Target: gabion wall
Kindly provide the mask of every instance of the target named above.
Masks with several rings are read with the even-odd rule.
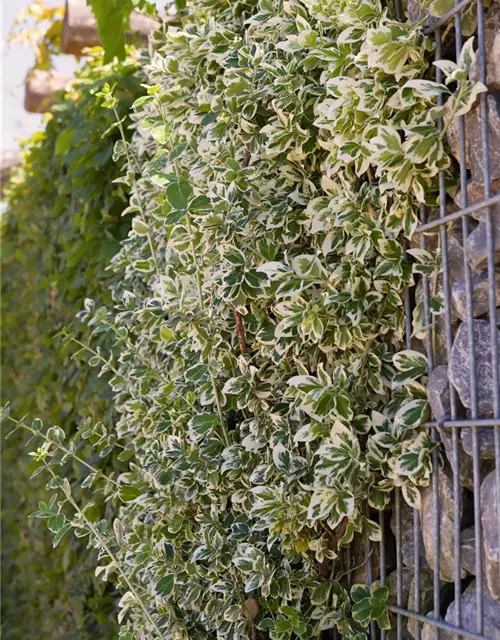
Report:
[[[379,514],[384,538],[379,546],[361,539],[344,559],[349,583],[378,580],[390,587],[392,630],[384,633],[371,626],[371,637],[407,639],[500,638],[500,192],[500,2],[493,0],[486,9],[482,0],[463,0],[441,19],[428,18],[423,30],[436,38],[436,59],[458,56],[466,36],[475,27],[475,47],[478,51],[474,73],[488,88],[470,114],[456,118],[445,133],[460,170],[460,189],[452,198],[447,194],[444,175],[440,179],[440,208],[422,208],[417,238],[410,245],[434,252],[441,250],[442,272],[438,277],[424,277],[407,295],[407,347],[426,353],[430,370],[428,390],[433,420],[426,425],[436,446],[433,456],[434,473],[431,486],[422,492],[422,509],[413,511],[396,491],[390,511]],[[407,0],[406,13],[415,24],[422,18],[416,0]],[[413,335],[412,315],[423,308],[424,328],[422,334]],[[444,300],[444,310],[436,313],[438,299]],[[436,68],[436,81],[442,82],[442,72]]]

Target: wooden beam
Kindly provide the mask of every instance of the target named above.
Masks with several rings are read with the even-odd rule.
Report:
[[[97,24],[91,9],[84,0],[66,0],[61,42],[62,52],[79,56],[84,48],[96,46],[101,44],[98,32]],[[136,34],[142,42],[146,42],[150,33],[154,32],[159,26],[159,22],[151,17],[135,11],[131,14],[129,37]]]
[[[24,106],[26,111],[30,113],[44,113],[50,110],[54,101],[54,94],[61,91],[67,90],[72,80],[72,76],[57,72],[35,69],[28,76],[25,87],[25,95]]]

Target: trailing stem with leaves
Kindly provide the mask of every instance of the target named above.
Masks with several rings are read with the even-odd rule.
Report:
[[[376,545],[382,538],[375,513],[388,507],[394,487],[400,487],[408,504],[419,507],[419,488],[430,482],[432,442],[420,425],[428,418],[425,356],[404,349],[405,322],[403,296],[415,273],[441,268],[433,257],[419,252],[413,266],[402,248],[416,230],[418,206],[438,203],[438,173],[444,170],[450,191],[456,182],[443,140],[442,122],[471,108],[483,86],[468,79],[474,57],[471,40],[456,63],[438,63],[448,76],[447,85],[428,80],[433,44],[417,27],[395,20],[380,0],[248,0],[244,1],[202,0],[190,4],[181,29],[171,29],[142,67],[146,94],[134,103],[134,138],[117,141],[114,156],[127,162],[121,181],[132,193],[123,215],[133,216],[132,230],[111,262],[113,304],[103,307],[88,300],[80,316],[96,337],[108,335],[107,347],[86,344],[67,331],[65,343],[109,381],[118,418],[113,424],[84,424],[78,436],[95,444],[103,459],[117,448],[129,470],[109,475],[90,468],[88,484],[121,507],[114,523],[85,521],[83,508],[70,500],[71,490],[63,475],[65,455],[76,445],[37,428],[45,443],[35,456],[57,495],[37,514],[63,529],[85,532],[101,557],[98,572],[122,588],[122,638],[228,639],[317,637],[334,626],[345,638],[365,638],[370,620],[387,629],[387,587],[355,585],[349,592],[340,552],[363,532]],[[117,108],[111,85],[103,90],[104,108]]]

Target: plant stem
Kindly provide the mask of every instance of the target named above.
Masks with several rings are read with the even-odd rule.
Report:
[[[164,638],[162,633],[156,624],[139,594],[131,582],[126,574],[120,566],[117,558],[111,550],[100,533],[89,520],[72,497],[70,492],[63,487],[62,489],[65,495],[67,500],[83,520],[94,536],[99,542],[102,548],[111,559],[115,565],[119,573],[125,582],[148,620],[160,638]],[[44,459],[43,464],[55,480],[58,479],[56,475]]]

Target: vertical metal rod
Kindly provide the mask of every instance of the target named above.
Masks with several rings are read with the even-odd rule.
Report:
[[[418,510],[413,510],[413,533],[414,555],[414,593],[415,597],[414,610],[417,614],[421,612],[420,583],[420,523]],[[415,640],[420,640],[420,622],[415,619],[414,622],[414,634]]]
[[[460,542],[461,524],[461,496],[459,450],[459,435],[456,429],[452,429],[453,468],[454,525],[454,554],[455,558],[454,577],[455,625],[461,628],[461,546]],[[458,12],[455,17],[455,29],[456,55],[458,60],[462,47],[462,13]],[[451,315],[448,298],[445,303],[446,311],[448,362],[453,340],[451,322]],[[460,166],[460,181],[462,192],[467,203],[467,180],[466,159]],[[450,383],[449,387],[450,397],[450,411],[452,420],[457,418],[457,412],[456,393],[454,387]],[[460,149],[466,150],[465,141],[464,119],[462,115],[459,125],[459,139]],[[444,277],[449,280],[448,264]],[[446,246],[446,263],[448,256],[448,250]],[[458,5],[458,0],[454,2]]]
[[[350,547],[346,547],[345,550],[346,569],[347,571],[347,582],[349,590],[352,586],[352,574],[351,570],[352,564],[351,559],[351,551]]]
[[[380,561],[380,585],[385,587],[386,579],[386,568],[385,545],[385,511],[379,511],[379,525],[381,533],[381,538],[379,546]],[[381,640],[385,640],[386,636],[386,632],[383,628],[380,634]]]
[[[401,20],[401,9],[400,2],[399,0],[395,0],[395,12],[396,18],[397,20]]]
[[[364,553],[366,561],[366,568],[367,584],[371,587],[373,583],[373,571],[371,553],[371,543],[366,527],[364,527],[363,534],[364,549]],[[375,621],[371,620],[370,623],[370,637],[374,640],[376,635],[375,625]],[[363,508],[363,514],[366,519],[370,517],[368,505],[366,502]]]
[[[439,461],[438,450],[436,444],[438,440],[437,428],[431,428],[431,440],[435,446],[432,453],[432,467],[433,471],[432,482],[433,506],[434,540],[433,587],[433,614],[434,620],[440,620],[440,549],[441,545],[440,536],[440,512],[439,489]],[[444,182],[444,176],[441,171],[439,176],[440,196],[440,217],[446,216],[446,206]],[[442,56],[441,47],[441,29],[435,30],[436,48],[435,56],[438,61]],[[436,78],[437,82],[442,82],[442,71],[436,67]],[[439,640],[440,632],[438,627],[434,627],[434,636],[436,640]],[[447,236],[441,233],[440,239],[447,247]],[[443,291],[449,284],[445,280],[444,274],[443,277]],[[429,373],[433,368],[433,359],[429,360]],[[439,129],[443,126],[441,118],[438,122]],[[441,96],[438,100],[438,104],[442,104]]]
[[[476,577],[477,629],[478,633],[482,633],[483,622],[482,587],[482,553],[480,507],[480,463],[477,431],[476,427],[472,426],[473,480],[474,506],[474,521],[476,541]],[[466,294],[468,337],[468,345],[470,368],[470,382],[471,416],[473,420],[478,418],[477,385],[475,347],[474,324],[471,278],[468,256],[466,239],[469,234],[469,225],[467,215],[462,218],[464,245],[464,275]],[[464,119],[462,116],[459,120],[459,137],[461,174],[465,173],[466,161],[466,144]],[[465,190],[462,190],[462,204],[467,204],[467,187],[465,182]]]
[[[495,262],[494,254],[495,248],[495,235],[496,229],[491,208],[487,208],[486,213],[488,288],[489,314],[491,346],[493,397],[493,405],[494,417],[500,417],[500,397],[498,336],[496,311]],[[480,97],[481,130],[484,192],[485,200],[491,196],[491,182],[489,154],[488,107],[487,93],[483,93]],[[478,30],[478,43],[479,73],[481,82],[487,83],[484,19],[484,0],[478,0],[477,10]],[[497,501],[500,494],[500,428],[495,427],[494,433],[496,466],[495,473],[497,496]],[[500,508],[497,504],[497,528],[498,540],[500,549]],[[500,561],[499,563],[499,586],[500,584]]]
[[[402,589],[402,561],[401,528],[401,488],[395,487],[394,501],[396,528],[396,572],[397,586],[396,590],[397,606],[402,607],[403,596]],[[400,613],[397,613],[396,632],[397,640],[401,640],[402,636],[402,617]]]

